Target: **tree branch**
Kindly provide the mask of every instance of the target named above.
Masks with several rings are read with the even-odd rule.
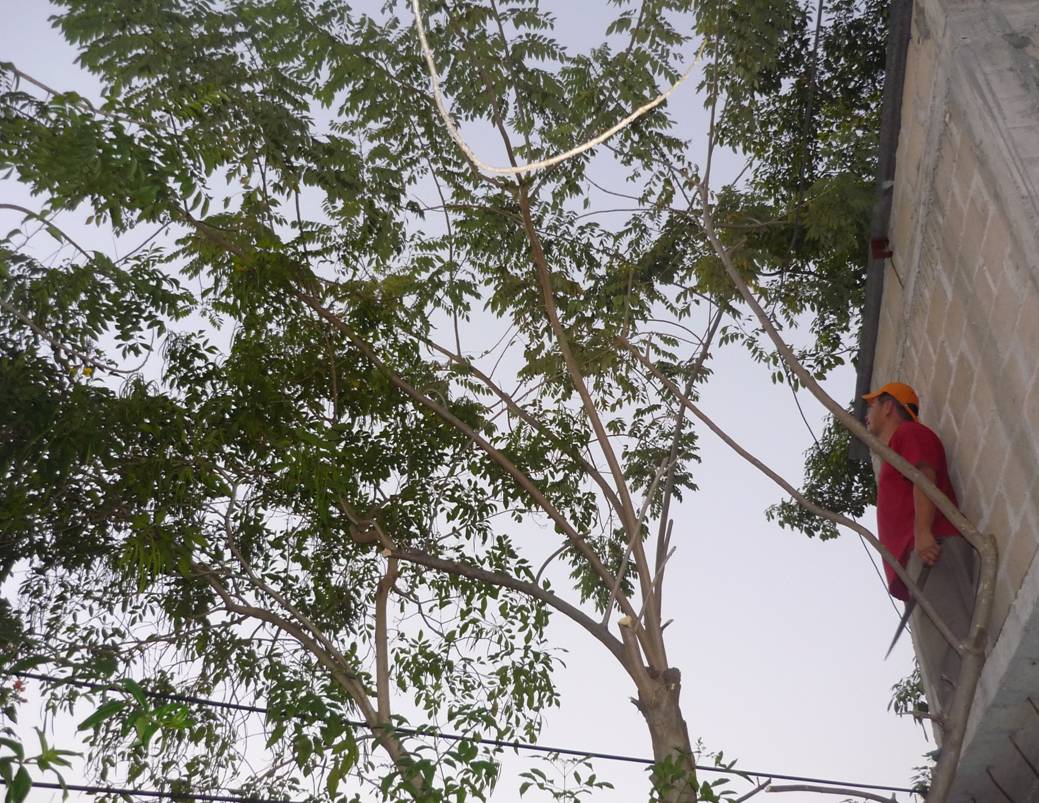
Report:
[[[534,583],[521,580],[513,576],[490,571],[477,566],[437,557],[413,550],[397,550],[392,553],[393,557],[450,574],[465,577],[498,586],[515,590],[541,601],[563,614],[582,627],[605,646],[625,667],[627,663],[622,643],[604,626],[600,624],[576,607],[544,588]]]
[[[935,505],[978,552],[980,557],[980,577],[969,634],[960,652],[962,659],[959,679],[953,696],[942,753],[938,761],[928,799],[934,803],[944,803],[951,789],[963,744],[970,710],[984,663],[986,633],[992,614],[998,558],[998,549],[994,535],[980,533],[976,527],[925,474],[867,430],[865,426],[824,391],[812,375],[807,371],[781,336],[735,266],[728,251],[717,237],[712,218],[708,186],[702,181],[699,186],[705,231],[727,274],[742,297],[751,308],[762,328],[773,342],[788,367],[835,418],[870,449],[909,480]],[[928,610],[924,610],[937,626],[937,622]],[[925,599],[918,597],[921,608]]]
[[[847,788],[804,785],[773,785],[768,787],[766,791],[770,793],[797,792],[805,792],[826,794],[848,796],[870,801],[879,801],[879,803],[897,803],[897,799],[893,793],[891,797],[885,797],[865,791]]]
[[[495,167],[481,160],[466,142],[452,120],[440,87],[440,80],[426,36],[419,0],[411,1],[421,48],[429,73],[431,86],[438,111],[451,137],[474,167],[494,175],[531,175],[585,152],[601,144],[642,116],[666,101],[691,74],[696,64],[696,59],[669,89],[635,110],[605,132],[565,152],[546,159],[524,165],[504,167]]]
[[[781,476],[741,446],[704,413],[669,379],[661,373],[657,367],[628,341],[618,336],[617,341],[630,351],[642,365],[666,387],[684,405],[713,432],[742,457],[771,479],[788,493],[800,504],[815,515],[855,531],[876,549],[904,583],[920,607],[947,641],[961,656],[965,652],[964,645],[957,639],[901,563],[868,529],[851,519],[826,509],[812,502]]]
[[[519,184],[518,199],[526,233],[531,249],[531,256],[541,289],[546,314],[571,379],[611,471],[621,504],[621,516],[625,531],[634,545],[634,553],[643,599],[650,593],[652,582],[642,542],[637,535],[639,526],[624,474],[570,346],[568,337],[559,318],[552,287],[551,272],[538,234],[532,218],[526,185]],[[666,650],[659,629],[659,622],[654,611],[647,619],[647,627],[639,630],[640,642],[644,643],[650,664],[660,672],[667,668]],[[642,637],[645,632],[649,634],[649,640]],[[635,618],[632,612],[624,611]]]
[[[762,328],[773,342],[790,370],[836,419],[873,451],[917,486],[976,549],[982,551],[984,538],[977,528],[925,474],[874,435],[838,402],[825,392],[814,377],[804,367],[791,348],[784,340],[733,263],[729,251],[720,241],[714,227],[707,186],[701,182],[700,189],[704,229],[726,272],[745,302],[750,306]]]
[[[378,718],[383,725],[389,726],[391,714],[390,695],[389,650],[387,616],[388,598],[398,574],[397,558],[390,556],[387,560],[387,568],[385,574],[379,581],[376,592],[375,633]]]
[[[656,570],[651,598],[658,620],[662,617],[662,591],[664,567],[669,556],[665,557],[671,529],[669,518],[670,505],[674,484],[674,472],[682,427],[686,407],[680,404],[676,417],[673,440],[669,456],[668,472],[663,490],[662,505],[656,547]],[[724,308],[719,306],[702,341],[701,348],[686,382],[685,395],[690,396],[695,381],[702,369],[712,343],[724,314]]]
[[[610,505],[621,515],[622,510],[620,501],[615,492],[606,481],[599,470],[568,444],[561,441],[540,421],[520,405],[487,375],[468,360],[429,340],[423,339],[424,343],[456,364],[462,366],[472,375],[478,379],[502,401],[510,411],[526,423],[554,441],[558,447],[565,451],[582,466],[588,476],[599,486]]]
[[[298,625],[264,608],[235,601],[228,590],[218,578],[217,572],[205,564],[192,562],[193,571],[205,578],[221,599],[227,610],[271,625],[290,636],[306,649],[328,670],[339,685],[346,691],[357,706],[377,741],[386,751],[403,775],[410,764],[410,757],[390,728],[383,727],[366,691],[357,676],[340,663],[342,657],[334,658],[322,644]],[[422,780],[408,775],[419,786]],[[417,799],[420,795],[417,789],[414,793]]]
[[[385,375],[392,385],[421,406],[433,412],[446,423],[464,435],[491,459],[507,472],[573,543],[578,551],[587,561],[598,577],[609,586],[614,580],[614,576],[587,542],[523,471],[512,463],[506,456],[472,428],[443,406],[417,390],[391,370],[378,356],[371,345],[358,336],[343,320],[322,305],[316,297],[297,289],[296,294],[299,299],[321,317],[343,332],[352,345],[360,351]],[[634,614],[630,601],[625,597],[618,601],[628,613]]]
[[[55,232],[78,251],[88,260],[92,260],[93,256],[50,220],[40,214],[20,205],[7,203],[0,203],[0,209],[6,209],[20,212],[31,218],[35,219],[42,222],[49,232]]]
[[[47,342],[56,353],[60,355],[64,353],[77,358],[94,369],[117,375],[134,375],[143,367],[144,363],[132,369],[118,369],[99,361],[61,341],[36,323],[26,314],[3,301],[0,301],[0,309],[16,318]],[[146,361],[150,355],[146,355]]]

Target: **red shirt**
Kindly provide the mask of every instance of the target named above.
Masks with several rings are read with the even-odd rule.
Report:
[[[905,565],[914,545],[914,485],[892,466],[884,462],[881,467],[877,484],[877,511],[879,540]],[[957,505],[957,499],[949,478],[944,448],[939,438],[931,429],[917,422],[907,421],[900,425],[891,438],[889,446],[915,467],[926,463],[936,471],[936,485]],[[960,534],[940,511],[936,510],[932,527],[933,534],[939,539]],[[885,563],[885,567],[890,593],[898,599],[907,600],[909,596],[904,584],[896,575],[891,567]]]

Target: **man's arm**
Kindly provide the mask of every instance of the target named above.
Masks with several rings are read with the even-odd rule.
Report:
[[[914,550],[926,565],[934,565],[938,560],[940,553],[940,546],[932,531],[935,514],[935,506],[918,487],[914,486],[913,492],[914,506]],[[915,466],[923,472],[932,483],[936,482],[937,475],[935,469],[927,463],[920,463]]]

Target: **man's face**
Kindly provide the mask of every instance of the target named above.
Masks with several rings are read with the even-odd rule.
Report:
[[[879,399],[875,398],[867,401],[867,406],[865,419],[867,430],[875,436],[880,434],[885,417],[884,404]]]

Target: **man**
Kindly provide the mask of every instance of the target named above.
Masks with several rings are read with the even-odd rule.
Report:
[[[923,586],[923,593],[935,606],[945,622],[960,640],[967,637],[974,603],[977,572],[974,550],[930,500],[894,467],[884,461],[877,479],[877,518],[879,539]],[[918,420],[920,399],[910,386],[896,381],[863,396],[867,402],[866,421],[867,429],[923,473],[956,505],[957,499],[949,478],[944,447],[936,434]],[[939,715],[946,711],[959,673],[959,657],[918,607],[911,618],[920,665],[929,699]],[[890,566],[885,565],[890,594],[908,603],[909,592]],[[931,567],[926,576],[922,576],[923,566]]]

